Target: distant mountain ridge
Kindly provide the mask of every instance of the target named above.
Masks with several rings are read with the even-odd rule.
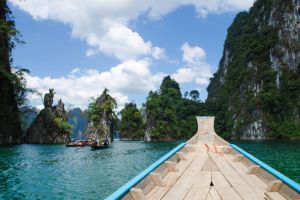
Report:
[[[73,127],[71,136],[72,138],[83,139],[85,138],[85,132],[87,125],[87,116],[85,116],[83,111],[79,108],[75,108],[68,111],[68,123],[72,125]]]
[[[208,87],[208,92],[207,105],[211,113],[216,116],[216,130],[225,137],[235,137],[245,139],[260,139],[274,137],[289,137],[291,138],[300,137],[300,42],[299,44],[300,32],[300,0],[257,0],[249,12],[242,12],[238,14],[228,31],[228,34],[224,46],[223,56],[220,62],[218,70],[214,75]]]
[[[30,126],[34,120],[37,116],[40,111],[39,109],[32,107],[25,106],[21,108],[20,107],[21,119],[22,124],[22,128],[23,138],[25,135],[27,130]]]

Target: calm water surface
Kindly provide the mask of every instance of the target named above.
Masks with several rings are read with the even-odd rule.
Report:
[[[23,145],[7,148],[0,148],[0,199],[41,199],[45,200],[52,199],[103,199],[155,161],[171,149],[179,144],[178,142],[168,143],[121,142],[121,140],[113,143],[112,148],[95,151],[91,151],[89,147],[79,148],[67,148],[63,145]],[[296,181],[300,183],[300,141],[275,141],[253,142],[247,142],[231,141],[238,145]]]
[[[300,183],[300,140],[268,140],[264,141],[230,141],[239,146],[248,152],[269,165],[283,174],[287,176],[296,182]]]
[[[60,199],[103,199],[117,189],[166,153],[179,144],[178,142],[166,143],[123,142],[117,141],[113,143],[112,148],[101,150],[91,151],[90,147],[76,148],[68,148],[63,145],[23,145],[7,148],[0,148],[0,199],[41,199],[45,200]]]

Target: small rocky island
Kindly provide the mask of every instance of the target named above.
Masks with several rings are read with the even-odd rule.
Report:
[[[117,104],[114,98],[109,95],[107,89],[105,89],[101,95],[95,99],[92,99],[92,101],[89,105],[88,110],[88,123],[86,132],[87,134],[87,138],[93,141],[98,140],[103,141],[107,138],[111,143],[113,140],[113,121],[115,117],[116,117],[114,112],[113,109],[116,108]]]
[[[57,105],[53,106],[53,99],[55,93],[53,89],[49,89],[49,93],[45,94],[43,99],[44,109],[42,109],[36,118],[28,129],[25,139],[26,143],[41,144],[64,144],[70,135],[71,126],[67,122],[68,118],[67,117],[67,113],[64,107],[64,104],[60,98]]]

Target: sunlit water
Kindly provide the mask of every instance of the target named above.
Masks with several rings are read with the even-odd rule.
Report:
[[[125,142],[115,141],[110,149],[91,151],[89,147],[79,148],[67,148],[63,145],[21,145],[13,147],[0,148],[0,199],[41,199],[45,200],[52,199],[103,199],[113,192],[121,186],[178,144],[178,142],[164,143]],[[275,141],[263,142],[241,142],[233,141],[235,143],[296,181],[300,182],[300,142],[293,142],[289,141],[279,142]]]
[[[171,143],[155,143],[133,142],[124,142],[118,141],[113,143],[112,148],[101,150],[92,151],[90,147],[78,148],[65,147],[64,145],[23,145],[7,148],[0,148],[0,199],[62,199],[103,199],[166,153],[171,149],[179,144],[175,142]]]

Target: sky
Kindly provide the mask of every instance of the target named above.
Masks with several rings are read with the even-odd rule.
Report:
[[[161,1],[153,0],[27,0],[9,0],[9,5],[15,18],[17,28],[20,32],[25,43],[17,46],[13,53],[13,65],[29,69],[31,73],[26,76],[27,86],[43,93],[47,92],[50,87],[56,91],[55,101],[61,98],[68,108],[78,107],[85,109],[92,98],[101,94],[104,88],[108,88],[111,94],[117,101],[119,110],[123,107],[125,103],[134,102],[140,107],[151,90],[157,90],[164,76],[169,75],[179,83],[182,93],[196,89],[200,92],[200,99],[205,101],[207,94],[206,89],[213,74],[217,70],[219,61],[222,55],[224,42],[226,38],[227,30],[237,13],[241,11],[248,11],[254,0],[167,0]],[[42,103],[40,97],[36,95],[28,95],[29,104],[42,109]]]

